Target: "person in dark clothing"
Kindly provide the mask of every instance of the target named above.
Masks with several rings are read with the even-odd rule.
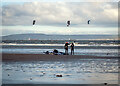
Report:
[[[71,47],[71,55],[74,55],[74,44],[72,42]]]
[[[55,49],[53,52],[54,55],[57,55],[58,54],[58,50]]]
[[[66,42],[64,47],[65,49],[65,55],[68,55],[68,47],[69,43],[67,42]]]

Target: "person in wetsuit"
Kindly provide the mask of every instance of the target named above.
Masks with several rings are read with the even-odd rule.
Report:
[[[67,42],[66,42],[64,47],[65,49],[65,55],[68,55],[68,47],[69,43]]]
[[[71,55],[74,55],[74,44],[72,42],[71,47]]]

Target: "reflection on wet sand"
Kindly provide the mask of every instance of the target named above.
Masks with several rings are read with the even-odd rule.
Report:
[[[2,69],[3,75],[3,84],[11,84],[16,83],[18,84],[23,83],[21,84],[30,83],[40,84],[49,83],[54,83],[71,84],[92,84],[109,83],[114,84],[118,83],[118,60],[116,59],[76,59],[78,60],[60,61],[31,61],[21,62],[23,61],[17,62],[3,62],[3,71]]]

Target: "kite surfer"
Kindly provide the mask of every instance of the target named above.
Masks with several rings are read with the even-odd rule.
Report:
[[[74,43],[71,43],[71,55],[74,55]]]
[[[66,42],[64,47],[65,49],[65,55],[68,55],[68,47],[69,43],[67,42]]]

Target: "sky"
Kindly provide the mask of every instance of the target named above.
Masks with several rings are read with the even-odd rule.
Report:
[[[0,26],[2,29],[2,35],[18,34],[29,33],[34,33],[51,34],[70,35],[78,35],[97,34],[102,34],[117,35],[118,33],[118,3],[116,2],[42,2],[34,1],[36,2],[31,1],[33,2],[2,2],[2,4],[0,7],[0,13],[2,13],[2,25]],[[68,28],[66,25],[68,20],[72,21],[71,22],[71,24]],[[36,24],[33,26],[32,24],[33,20],[36,20]],[[91,19],[90,24],[87,24],[87,21]]]

